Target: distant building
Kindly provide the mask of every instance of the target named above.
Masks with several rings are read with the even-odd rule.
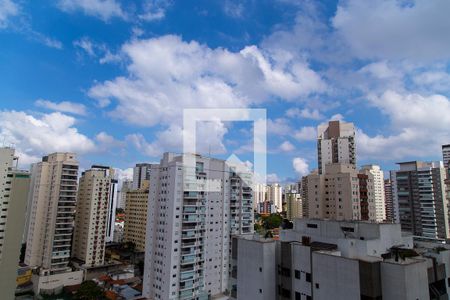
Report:
[[[386,221],[390,222],[394,222],[395,220],[395,210],[393,200],[392,187],[392,183],[390,179],[385,179],[384,181],[385,201]]]
[[[384,183],[384,174],[379,165],[366,165],[361,167],[360,172],[361,173],[369,176],[369,182],[373,187],[373,195],[368,195],[374,201],[375,207],[375,220],[378,222],[382,222],[386,220],[386,211]]]
[[[255,210],[259,212],[259,207],[260,203],[266,202],[268,198],[267,191],[267,185],[265,184],[254,184],[253,192],[253,196],[254,202],[253,200],[254,210]]]
[[[133,189],[133,181],[129,180],[124,180],[122,183],[120,190],[118,193],[118,208],[125,209],[126,205],[126,194],[128,191]]]
[[[445,239],[449,237],[448,200],[445,196],[445,170],[441,162],[423,162],[414,161],[399,163],[400,169],[395,171],[391,171],[391,176],[393,191],[393,198],[396,211],[396,218],[400,223],[403,230],[418,236],[422,236],[430,238],[438,238]]]
[[[23,231],[24,233],[26,207],[30,181],[30,174],[25,171],[21,171],[17,169],[17,165],[18,159],[13,148],[5,148],[0,148],[0,290],[2,294],[2,299],[14,299],[14,295],[16,287],[16,281]]]
[[[110,234],[111,238],[114,232],[110,233],[111,217],[114,218],[115,211],[113,197],[117,193],[116,182],[114,178],[114,171],[112,168],[100,166],[92,166],[92,168],[84,172],[80,179],[77,202],[73,243],[72,256],[82,261],[84,265],[89,267],[103,265],[104,263],[106,237]],[[112,231],[114,224],[114,219],[112,219]]]
[[[277,211],[274,204],[270,201],[263,201],[265,202],[260,202],[259,205],[258,209],[258,213],[263,214],[272,214],[277,212]]]
[[[141,189],[145,183],[145,181],[149,181],[150,179],[151,173],[150,175],[152,164],[146,163],[139,163],[133,168],[133,172],[132,189],[137,190],[137,189]]]
[[[442,151],[444,167],[445,168],[447,169],[450,163],[450,144],[445,144],[447,145],[442,145]]]
[[[277,183],[274,183],[267,186],[267,201],[272,202],[275,207],[276,212],[281,212],[282,210],[282,198],[283,190],[281,185]]]
[[[149,180],[145,180],[141,182],[141,189],[129,190],[126,193],[126,202],[124,226],[123,237],[123,242],[134,242],[137,251],[141,252],[145,251],[145,244],[146,232],[149,195]]]
[[[414,248],[413,236],[404,236],[401,231],[400,224],[355,222],[323,220],[297,219],[294,223],[294,229],[280,231],[280,241],[263,240],[256,236],[240,236],[233,238],[232,267],[236,277],[231,291],[232,299],[315,299],[319,300],[334,299],[338,300],[357,299],[447,299],[449,294],[447,283],[450,279],[450,251],[448,246],[436,243],[417,242],[419,248]]]
[[[323,173],[327,164],[341,163],[346,164],[350,164],[356,167],[355,131],[353,123],[348,123],[340,121],[330,121],[329,123],[318,126],[318,139],[317,143],[318,157],[318,162],[319,174]]]
[[[301,194],[295,190],[290,190],[289,192],[285,192],[284,197],[285,195],[286,209],[286,218],[290,220],[303,217],[303,209],[302,211],[303,206]]]

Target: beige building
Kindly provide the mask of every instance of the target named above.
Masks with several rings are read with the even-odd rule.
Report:
[[[30,194],[29,223],[25,261],[26,264],[32,267],[41,267],[41,276],[65,272],[71,269],[68,266],[70,257],[76,199],[78,171],[78,164],[75,154],[71,153],[54,153],[43,157],[42,161],[34,165],[32,169],[32,183],[30,186]]]
[[[133,242],[136,246],[136,251],[145,251],[145,241],[147,221],[147,212],[149,192],[149,180],[144,180],[141,185],[141,189],[127,191],[126,195],[125,220],[123,242]]]
[[[100,166],[92,166],[92,168],[84,172],[80,179],[77,201],[77,205],[75,221],[74,238],[72,256],[84,262],[85,266],[96,266],[104,264],[105,248],[105,240],[108,220],[107,219],[110,206],[114,204],[111,200],[111,193],[115,192],[112,187],[114,184],[114,171],[112,168]]]
[[[382,222],[386,220],[386,205],[385,201],[384,178],[384,174],[379,165],[366,165],[361,167],[360,173],[368,175],[372,181],[373,185],[373,195],[367,195],[369,196],[373,196],[373,199],[375,207],[375,220],[378,222]]]
[[[30,177],[28,172],[17,170],[17,164],[18,158],[14,154],[14,149],[10,148],[0,148],[0,291],[3,293],[1,298],[7,300],[14,299],[14,294],[16,287],[16,281],[22,237],[24,229],[27,198],[29,189]]]
[[[308,214],[309,218],[314,218],[338,220],[368,220],[375,221],[376,217],[373,196],[373,179],[370,175],[359,174],[354,165],[337,163],[337,164],[327,164],[323,174],[312,174],[307,176],[307,188]]]
[[[302,207],[303,203],[302,198],[300,192],[295,191],[285,192],[286,210],[286,215],[287,219],[292,220],[296,218],[302,218],[303,214],[303,210]]]
[[[275,207],[276,212],[281,212],[282,210],[282,194],[283,190],[280,184],[276,183],[267,186],[267,201],[271,202]]]

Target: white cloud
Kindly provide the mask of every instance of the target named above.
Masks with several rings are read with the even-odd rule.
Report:
[[[416,59],[433,60],[450,58],[450,40],[447,35],[450,30],[450,19],[447,12],[450,11],[450,2],[446,0],[436,0],[432,1],[426,0],[405,1],[391,0],[380,1],[364,0],[348,0],[339,2],[336,14],[332,21],[334,27],[349,45],[355,54],[362,58],[399,59]]]
[[[85,105],[68,101],[63,101],[58,103],[47,100],[42,99],[38,99],[35,103],[36,106],[42,107],[51,110],[79,115],[86,115],[87,111]]]
[[[302,109],[296,108],[291,108],[286,111],[286,116],[293,118],[299,117],[300,118],[310,119],[317,120],[323,119],[325,117],[316,109],[310,109],[306,108]]]
[[[267,179],[267,183],[270,184],[277,183],[281,182],[281,181],[277,174],[275,173],[269,173],[271,174],[267,174],[266,179]]]
[[[293,159],[292,164],[293,167],[295,171],[299,176],[303,176],[308,174],[309,172],[309,166],[307,162],[304,158],[298,157],[297,157]]]
[[[315,127],[310,126],[307,126],[303,127],[299,130],[294,132],[294,138],[300,141],[309,141],[316,140],[317,138],[317,131]]]
[[[267,119],[267,132],[271,134],[279,135],[283,135],[282,136],[291,134],[293,130],[289,124],[287,119],[282,118],[278,118],[274,120],[271,119]]]
[[[165,16],[167,8],[171,5],[172,5],[172,1],[166,0],[146,0],[143,4],[143,13],[138,16],[141,20],[148,21],[157,21],[163,19]]]
[[[133,168],[119,169],[121,168],[114,168],[116,177],[119,181],[119,186],[121,186],[121,183],[125,180],[132,180],[133,178]]]
[[[128,18],[127,17],[120,4],[120,3],[114,0],[59,0],[57,6],[62,10],[68,12],[72,12],[80,10],[87,15],[94,16],[106,21],[114,17],[118,17],[124,19]]]
[[[433,70],[427,71],[417,74],[412,77],[413,82],[418,86],[428,91],[432,90],[436,92],[446,92],[450,91],[450,74],[446,72],[437,70],[438,71]]]
[[[84,37],[74,41],[73,44],[76,47],[78,47],[82,49],[90,56],[96,56],[96,54],[94,48],[95,46],[91,40],[87,37]]]
[[[18,15],[20,11],[20,7],[17,4],[10,0],[0,0],[0,29],[8,27],[10,19],[10,18]]]
[[[223,3],[223,10],[226,15],[235,18],[240,18],[243,16],[244,10],[244,4],[241,2],[233,0],[225,0]]]
[[[436,157],[440,150],[441,145],[450,141],[450,101],[447,97],[440,95],[435,95],[425,96],[417,94],[400,93],[388,90],[379,97],[375,96],[369,97],[370,103],[380,109],[383,114],[387,115],[390,121],[390,128],[392,133],[378,134],[374,136],[370,136],[361,130],[357,130],[357,149],[360,155],[364,158],[395,159],[414,158],[432,156]]]
[[[12,145],[16,148],[22,159],[30,160],[52,152],[61,151],[72,151],[81,154],[91,152],[95,150],[94,142],[84,135],[78,132],[77,128],[74,126],[76,121],[75,118],[56,112],[48,114],[44,114],[39,117],[34,116],[18,111],[0,111],[0,140]]]
[[[288,141],[284,141],[279,147],[280,150],[284,152],[290,152],[294,150],[295,150],[295,146],[291,143]]]

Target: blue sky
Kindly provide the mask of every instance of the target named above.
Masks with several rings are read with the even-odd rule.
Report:
[[[97,0],[16,1],[0,0],[0,143],[15,146],[24,166],[39,160],[40,156],[53,151],[75,151],[84,169],[97,162],[119,168],[123,175],[129,174],[129,168],[138,162],[156,162],[164,151],[180,152],[182,143],[182,108],[266,108],[268,117],[268,171],[270,180],[291,181],[317,167],[315,126],[332,119],[340,119],[354,123],[357,128],[358,164],[377,163],[387,170],[395,168],[395,162],[414,159],[437,160],[441,159],[440,145],[450,143],[450,35],[449,2],[445,0],[356,0],[334,1],[256,0],[193,1],[147,0],[139,1]],[[242,159],[251,161],[252,125],[246,122],[224,123],[219,121],[198,124],[198,150],[224,159],[234,152]]]

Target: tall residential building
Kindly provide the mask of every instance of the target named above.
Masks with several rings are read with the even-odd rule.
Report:
[[[41,267],[41,275],[53,274],[67,271],[70,257],[74,218],[76,202],[78,171],[78,163],[74,153],[54,153],[43,157],[42,161],[34,165],[32,169],[32,183],[30,186],[31,200],[29,228],[28,231],[25,261],[26,264],[33,267]]]
[[[317,143],[318,151],[318,162],[319,174],[323,173],[327,164],[336,163],[342,163],[356,165],[355,133],[355,129],[353,123],[348,123],[340,121],[331,121],[327,124],[318,125],[318,139]]]
[[[2,299],[14,299],[19,258],[20,251],[25,222],[25,216],[28,192],[29,192],[30,176],[28,172],[17,170],[18,157],[15,156],[15,150],[11,148],[0,148],[0,290],[2,294]]]
[[[338,163],[336,164],[327,164],[323,174],[311,174],[307,176],[307,184],[308,218],[314,218],[340,220],[365,220],[376,221],[376,213],[373,188],[373,176],[359,173],[353,164],[344,164]]]
[[[231,235],[253,232],[253,211],[251,181],[251,174],[237,166],[231,166],[222,160],[196,155],[185,154],[185,160],[195,160],[195,167],[191,167],[181,156],[165,152],[159,166],[155,166],[150,179],[150,187],[146,241],[145,268],[143,282],[143,296],[152,299],[206,299],[220,295],[229,290]]]
[[[126,194],[128,191],[133,189],[133,184],[132,180],[124,180],[122,183],[120,190],[118,193],[118,208],[125,209],[126,205]]]
[[[130,190],[126,192],[126,203],[125,212],[124,229],[123,242],[132,242],[136,245],[136,250],[141,252],[145,251],[145,244],[147,220],[147,216],[149,196],[149,180],[145,180],[141,182],[141,188],[136,190]]]
[[[114,201],[111,201],[116,193],[116,185],[114,177],[114,171],[112,168],[94,165],[88,170],[83,173],[80,179],[77,200],[72,256],[82,261],[84,265],[89,267],[103,265],[104,263],[106,236],[107,237],[109,233],[108,227],[111,223],[109,219],[113,210]],[[112,225],[114,230],[114,219]]]
[[[447,145],[442,145],[442,151],[444,167],[446,170],[450,164],[450,144],[445,144]]]
[[[399,224],[337,221],[326,220],[296,219],[292,230],[281,230],[279,240],[262,239],[257,236],[239,236],[233,238],[233,254],[232,266],[236,279],[231,291],[232,299],[273,299],[284,300],[295,299],[336,300],[359,299],[397,299],[401,300],[420,299],[448,299],[450,289],[447,283],[450,279],[450,246],[441,243],[425,242],[403,234]]]
[[[303,203],[301,195],[299,191],[294,190],[290,190],[290,191],[284,193],[286,205],[286,218],[290,220],[303,217],[303,212],[302,208]]]
[[[384,183],[384,175],[382,169],[377,165],[366,165],[361,168],[360,172],[367,175],[371,175],[369,179],[372,179],[373,189],[373,198],[375,206],[375,215],[376,213],[375,220],[378,222],[382,222],[386,220],[385,196]]]
[[[392,183],[390,179],[384,179],[385,202],[386,220],[389,222],[394,222],[395,220],[395,212],[393,198],[392,187]]]
[[[271,202],[274,205],[277,212],[281,212],[282,210],[282,196],[283,190],[281,185],[277,183],[274,183],[267,186],[267,201]]]
[[[146,163],[138,163],[133,169],[133,176],[132,187],[134,190],[141,189],[144,182],[149,180],[150,179],[150,175],[152,164]]]
[[[391,177],[393,189],[393,197],[396,208],[396,218],[400,223],[404,231],[410,232],[418,236],[422,236],[430,238],[440,238],[444,239],[449,238],[448,201],[445,196],[444,185],[445,171],[441,162],[423,162],[413,161],[407,162],[399,163],[400,169],[396,171],[391,171]]]
[[[253,201],[254,209],[255,211],[256,209],[259,213],[259,209],[260,203],[264,203],[268,199],[267,192],[267,185],[265,184],[254,184],[253,191],[253,195],[254,203]]]

